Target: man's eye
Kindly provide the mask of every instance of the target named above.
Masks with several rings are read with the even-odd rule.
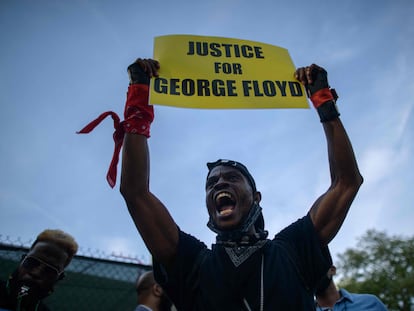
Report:
[[[240,178],[236,175],[231,175],[230,177],[229,175],[229,180],[233,182],[240,180],[238,179]]]
[[[215,182],[215,181],[210,179],[210,181],[209,179],[206,183],[206,188],[209,188],[213,186]]]

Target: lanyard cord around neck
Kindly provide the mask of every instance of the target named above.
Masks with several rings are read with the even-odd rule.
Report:
[[[261,289],[260,306],[260,311],[263,311],[264,309],[264,254],[262,254],[261,271]]]
[[[261,274],[260,293],[260,311],[263,311],[264,309],[264,254],[262,254],[261,267]],[[249,305],[246,299],[244,297],[243,301],[248,311],[250,311],[252,310]]]

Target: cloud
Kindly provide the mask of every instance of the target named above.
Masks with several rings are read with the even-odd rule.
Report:
[[[0,212],[1,210],[0,221],[1,233],[5,234],[10,233],[14,239],[20,238],[25,241],[33,241],[38,234],[43,230],[49,228],[53,229],[57,228],[65,230],[65,225],[50,208],[46,208],[33,200],[26,197],[24,192],[15,193],[4,188],[0,190]]]

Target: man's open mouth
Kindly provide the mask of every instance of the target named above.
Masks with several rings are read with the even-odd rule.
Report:
[[[221,192],[216,195],[215,199],[216,209],[220,217],[221,216],[226,216],[230,215],[235,207],[236,203],[235,199],[234,198],[231,193],[227,192]]]

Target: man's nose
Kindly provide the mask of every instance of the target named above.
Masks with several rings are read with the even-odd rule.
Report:
[[[214,186],[215,190],[219,190],[227,187],[228,185],[228,183],[221,175]]]

